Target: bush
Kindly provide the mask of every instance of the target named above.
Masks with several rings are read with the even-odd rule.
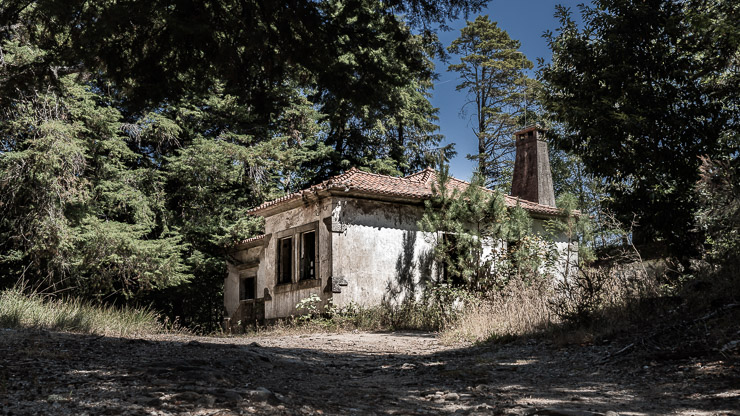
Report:
[[[604,327],[613,327],[637,317],[633,313],[644,299],[653,299],[661,295],[661,288],[657,276],[651,274],[646,271],[642,262],[638,260],[633,262],[614,264],[610,266],[579,268],[570,279],[557,280],[554,285],[554,293],[549,302],[551,310],[559,322],[573,326],[589,327],[597,323]]]
[[[384,303],[378,306],[364,307],[353,302],[341,308],[330,301],[322,306],[321,298],[314,294],[301,300],[296,306],[301,315],[278,321],[267,327],[257,330],[263,333],[281,334],[287,332],[340,331],[362,330],[371,331],[396,330],[410,330],[439,331],[458,321],[466,309],[478,301],[465,289],[454,288],[446,284],[441,284],[429,290],[422,298],[397,304]]]
[[[449,322],[441,332],[442,341],[449,343],[466,342],[482,342],[492,340],[505,340],[520,336],[555,335],[577,329],[601,335],[608,334],[623,328],[631,323],[643,318],[643,306],[656,306],[651,302],[662,294],[657,277],[645,271],[640,262],[597,268],[581,269],[569,279],[541,279],[533,280],[521,279],[513,280],[500,290],[491,292],[466,307],[456,320]]]

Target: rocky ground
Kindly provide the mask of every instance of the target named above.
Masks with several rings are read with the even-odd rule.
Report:
[[[161,415],[178,414],[217,415],[248,414],[393,414],[416,415],[459,413],[489,415],[645,415],[649,414],[716,415],[740,415],[740,368],[736,350],[720,351],[708,356],[640,354],[628,344],[615,341],[595,345],[558,347],[546,341],[528,341],[463,348],[440,345],[432,334],[411,332],[324,334],[224,338],[166,335],[132,338],[103,337],[45,331],[0,329],[0,414],[96,415],[101,414]]]

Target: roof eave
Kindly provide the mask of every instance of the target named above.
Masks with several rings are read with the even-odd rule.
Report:
[[[253,208],[246,213],[256,216],[267,217],[278,214],[285,211],[307,205],[313,201],[317,201],[330,195],[326,190],[322,189],[323,190],[307,190],[302,192],[282,201],[263,207],[257,207]]]
[[[261,207],[257,207],[247,211],[248,214],[256,216],[267,217],[301,206],[304,203],[302,197],[295,197],[275,204],[260,208]]]

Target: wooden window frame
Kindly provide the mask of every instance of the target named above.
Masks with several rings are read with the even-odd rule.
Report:
[[[319,246],[320,242],[319,231],[319,221],[315,221],[300,226],[274,233],[275,241],[275,285],[274,287],[275,293],[279,293],[294,290],[320,286],[321,277],[319,263]],[[300,255],[303,233],[314,231],[315,235],[315,242],[314,279],[301,279],[301,268]],[[281,241],[286,238],[292,238],[292,247],[291,251],[292,255],[291,279],[290,283],[286,282],[280,283],[280,258]]]

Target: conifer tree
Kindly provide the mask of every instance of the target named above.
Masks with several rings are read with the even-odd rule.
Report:
[[[124,299],[185,282],[190,278],[181,256],[183,249],[180,235],[165,224],[165,207],[161,198],[163,177],[150,168],[138,166],[137,155],[129,149],[132,144],[121,131],[121,115],[114,109],[99,105],[100,96],[68,77],[62,81],[61,91],[40,93],[14,100],[13,111],[5,113],[1,141],[3,150],[0,160],[0,245],[0,273],[6,285],[22,278],[36,286],[64,290],[94,298],[114,295]],[[11,59],[19,59],[24,50],[12,50]]]
[[[506,284],[513,274],[520,275],[527,271],[536,274],[541,261],[540,247],[530,243],[532,220],[527,212],[518,206],[507,208],[503,193],[488,190],[483,186],[484,182],[478,175],[463,191],[451,185],[448,165],[441,163],[436,182],[433,186],[433,196],[425,202],[425,211],[419,223],[420,229],[426,232],[434,246],[434,259],[437,264],[437,282],[483,293]]]
[[[450,65],[447,70],[457,72],[462,80],[455,89],[468,92],[468,98],[462,112],[470,111],[474,118],[473,132],[478,146],[478,153],[467,157],[477,161],[477,171],[485,180],[487,185],[497,187],[505,191],[510,183],[514,145],[512,136],[518,126],[518,116],[522,114],[525,108],[525,95],[532,97],[533,81],[527,78],[523,71],[534,67],[519,50],[520,42],[510,38],[508,34],[486,16],[480,16],[474,21],[468,21],[460,35],[447,49],[450,53],[462,55],[458,64]]]
[[[544,85],[543,105],[551,118],[562,125],[562,131],[550,135],[553,145],[579,156],[587,170],[601,181],[609,195],[608,206],[624,224],[638,221],[635,236],[644,242],[665,240],[674,255],[681,256],[688,268],[688,256],[699,254],[703,238],[694,217],[702,203],[693,190],[700,177],[700,156],[737,161],[738,114],[740,91],[737,67],[740,54],[740,9],[734,0],[685,1],[673,0],[597,0],[581,9],[583,24],[576,23],[568,9],[560,7],[557,12],[561,25],[557,32],[548,34],[549,45],[553,52],[553,61],[540,70]]]

